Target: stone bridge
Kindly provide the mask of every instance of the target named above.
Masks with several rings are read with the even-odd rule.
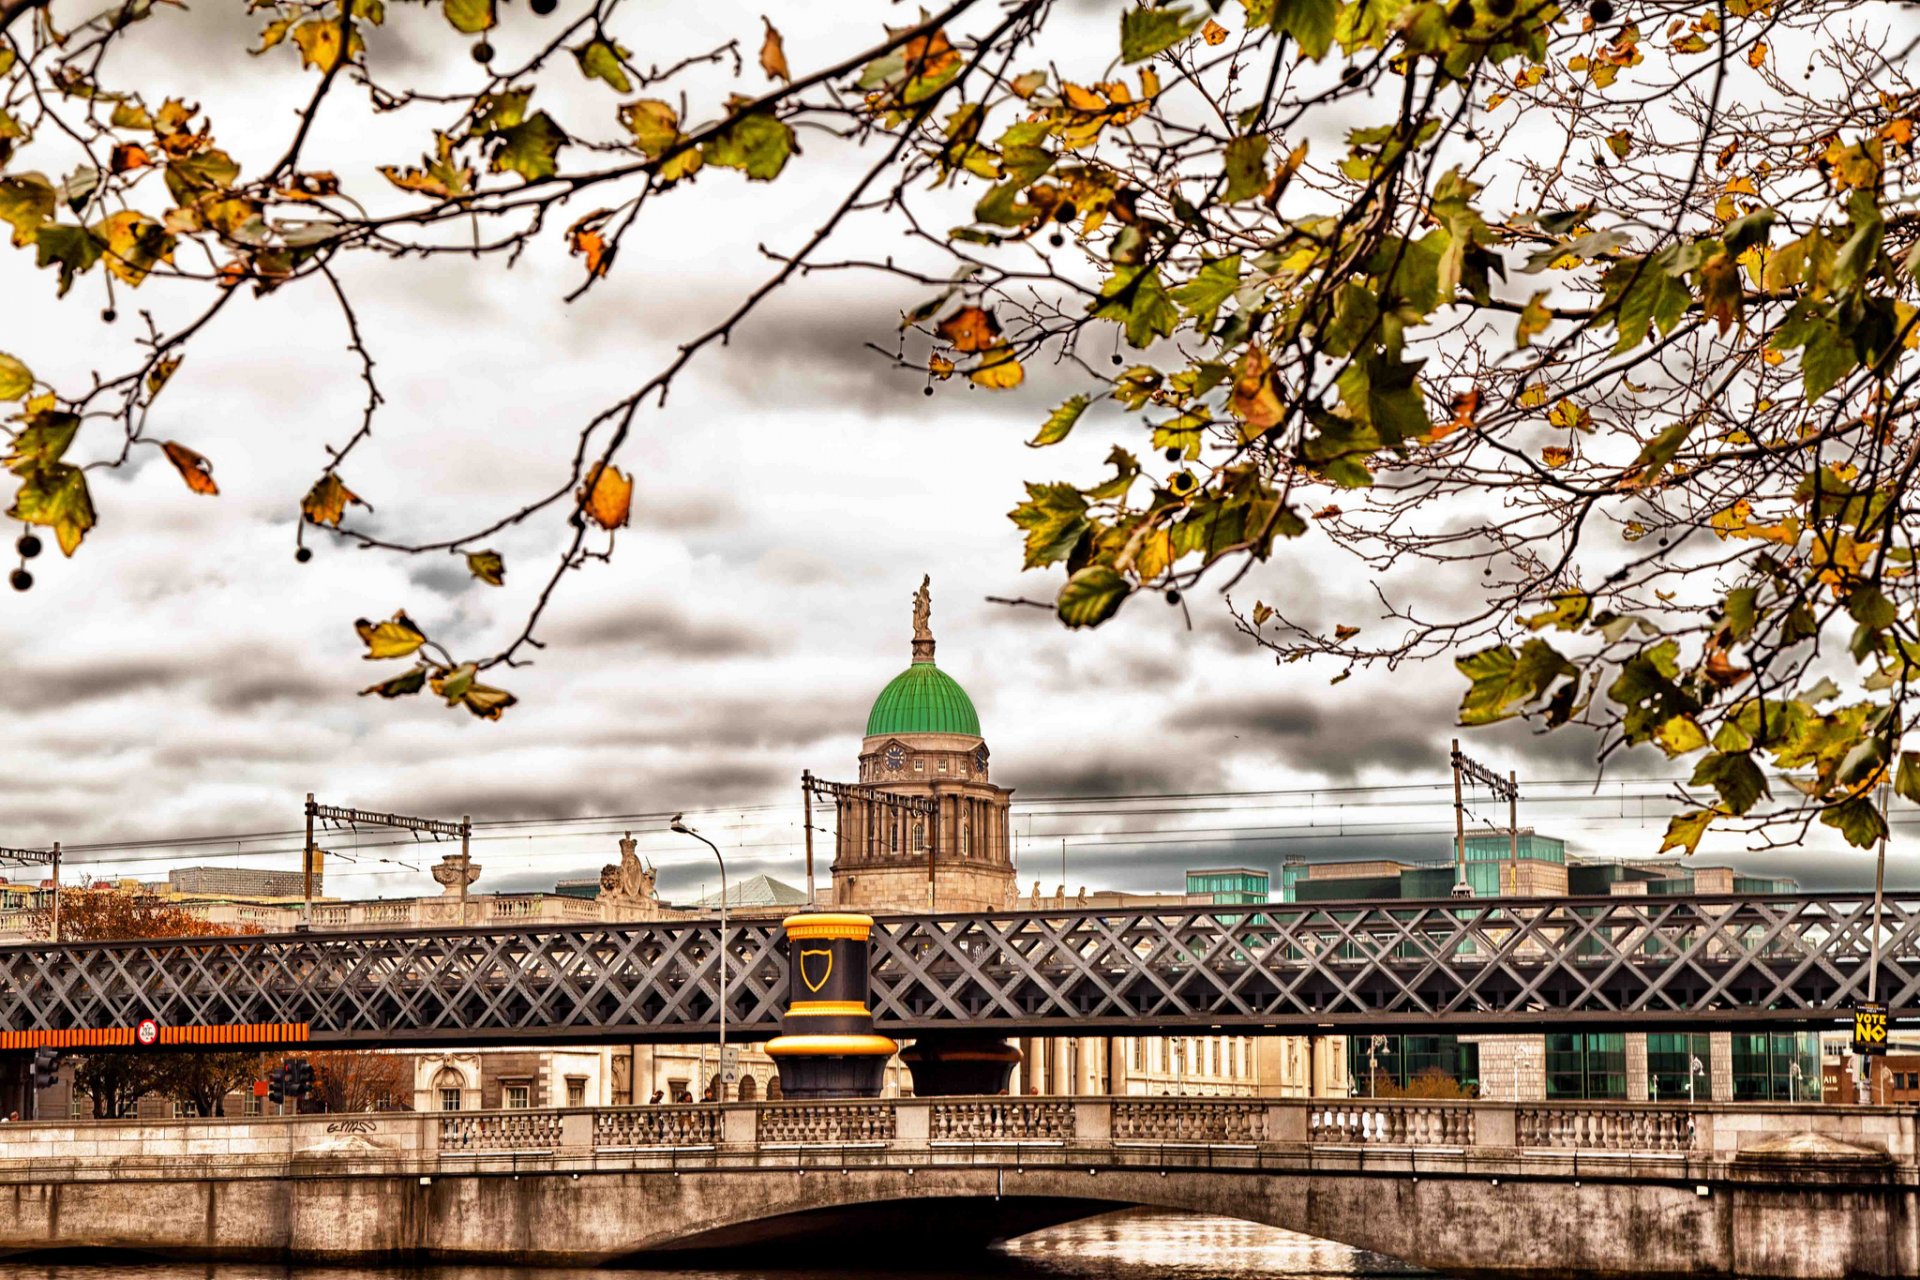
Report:
[[[0,1255],[17,1259],[116,1249],[176,1257],[332,1262],[449,1261],[594,1266],[686,1251],[748,1249],[872,1264],[894,1258],[939,1264],[950,1252],[1123,1207],[1148,1206],[1222,1215],[1306,1232],[1449,1272],[1595,1276],[1886,1277],[1920,1275],[1916,1112],[1893,1108],[1272,1100],[978,1098],[144,1122],[18,1123],[0,1129]]]

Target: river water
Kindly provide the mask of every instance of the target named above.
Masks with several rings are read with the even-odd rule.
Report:
[[[1016,1240],[993,1252],[944,1269],[895,1273],[878,1264],[866,1275],[874,1280],[897,1273],[905,1280],[1193,1280],[1350,1280],[1357,1277],[1438,1277],[1396,1261],[1294,1233],[1226,1219],[1133,1211],[1054,1228]],[[117,1262],[101,1265],[0,1264],[0,1280],[582,1280],[619,1274],[637,1280],[849,1280],[845,1269],[671,1269],[625,1272],[468,1267],[410,1268],[296,1268],[267,1264],[149,1264]]]

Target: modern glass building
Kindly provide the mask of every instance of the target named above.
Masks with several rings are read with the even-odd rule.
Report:
[[[1247,868],[1225,868],[1221,869],[1187,870],[1186,875],[1186,893],[1190,896],[1208,896],[1214,904],[1231,905],[1266,905],[1270,900],[1270,877],[1267,871]]]

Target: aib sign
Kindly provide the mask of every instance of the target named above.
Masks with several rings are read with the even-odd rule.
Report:
[[[149,1047],[157,1043],[160,1033],[160,1027],[156,1020],[149,1018],[138,1021],[135,1030],[135,1038],[138,1044],[144,1047]]]

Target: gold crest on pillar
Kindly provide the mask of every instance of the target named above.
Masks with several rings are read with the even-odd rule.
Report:
[[[990,757],[972,701],[959,684],[935,664],[930,580],[925,577],[912,599],[912,663],[883,689],[871,708],[859,757],[859,782],[886,792],[933,799],[935,815],[908,813],[849,797],[839,802],[835,856],[832,868],[834,904],[867,911],[963,911],[1003,909],[1014,884],[1009,809],[1012,790],[990,782]]]

